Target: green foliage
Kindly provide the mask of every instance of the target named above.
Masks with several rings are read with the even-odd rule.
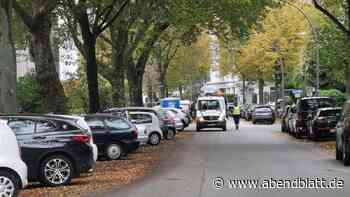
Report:
[[[89,109],[88,102],[88,90],[86,78],[81,65],[79,70],[68,80],[63,82],[65,92],[67,99],[67,109],[69,113],[74,114],[88,113]],[[112,106],[113,101],[112,98],[112,89],[110,83],[105,79],[99,75],[99,90],[101,109],[106,109]]]
[[[336,100],[337,106],[343,106],[343,105],[346,100],[346,95],[342,92],[336,89],[330,89],[328,90],[321,90],[320,94],[322,95],[320,96],[325,96],[333,98]]]
[[[19,110],[19,111],[23,112],[38,113],[42,112],[42,107],[41,105],[43,102],[42,98],[39,93],[39,85],[35,78],[36,77],[32,74],[28,74],[18,79],[17,85],[17,99]]]
[[[237,71],[252,79],[260,78],[266,80],[272,80],[273,74],[277,66],[279,71],[283,64],[285,73],[293,73],[298,71],[303,60],[303,53],[308,43],[309,27],[305,18],[299,11],[288,6],[284,6],[280,8],[270,9],[269,8],[265,18],[264,18],[259,22],[259,26],[252,29],[250,37],[238,55]]]
[[[175,57],[169,66],[169,69],[166,77],[168,86],[172,89],[177,88],[181,86],[185,86],[204,79],[206,78],[208,74],[210,61],[209,40],[209,35],[203,34],[198,40],[197,42],[189,46],[183,45],[179,47]]]

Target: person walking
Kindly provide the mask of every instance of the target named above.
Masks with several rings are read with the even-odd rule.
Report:
[[[241,115],[240,108],[237,103],[236,105],[235,103],[235,107],[234,105],[232,116],[233,114],[234,121],[236,128],[237,131],[239,129],[240,117]]]

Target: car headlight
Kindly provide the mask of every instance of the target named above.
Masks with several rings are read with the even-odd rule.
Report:
[[[223,121],[225,119],[225,115],[226,114],[222,113],[219,118],[219,121]]]

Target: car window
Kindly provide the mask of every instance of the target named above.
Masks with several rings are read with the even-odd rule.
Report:
[[[34,134],[35,130],[35,122],[31,120],[19,119],[9,119],[8,125],[14,132],[17,135]]]
[[[322,117],[327,117],[331,116],[340,117],[341,115],[341,110],[323,110],[319,112],[319,116]]]
[[[109,129],[114,130],[119,130],[130,129],[131,127],[129,123],[122,119],[118,118],[106,118],[105,121],[106,124]]]
[[[129,116],[132,122],[136,124],[147,124],[152,123],[152,116],[147,114],[129,114]]]
[[[323,98],[321,99],[311,99],[301,100],[300,105],[300,111],[306,112],[310,110],[317,110],[319,108],[333,107],[335,104],[334,100],[329,98]]]
[[[36,133],[51,132],[53,132],[57,130],[57,128],[53,121],[41,120],[37,121],[36,122]]]
[[[105,128],[104,124],[103,123],[100,119],[96,118],[85,118],[86,121],[91,130],[104,130]]]
[[[257,108],[256,107],[255,112],[271,112],[271,109],[269,108]]]
[[[199,101],[199,105],[198,108],[200,110],[220,110],[220,104],[218,100],[203,100]]]

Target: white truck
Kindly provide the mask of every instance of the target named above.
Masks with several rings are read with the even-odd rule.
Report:
[[[204,128],[220,128],[224,131],[228,130],[226,125],[227,119],[227,112],[226,103],[224,97],[216,96],[210,96],[208,97],[199,97],[196,104],[196,125],[197,131],[199,131]]]

